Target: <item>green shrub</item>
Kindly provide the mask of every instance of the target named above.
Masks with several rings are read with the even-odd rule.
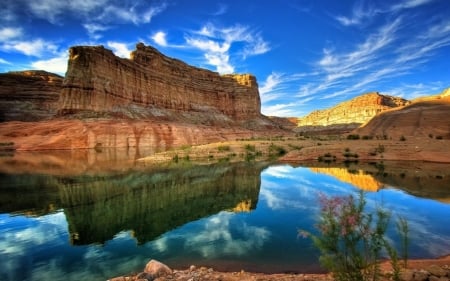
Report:
[[[391,214],[383,209],[378,208],[375,213],[367,213],[365,209],[366,201],[364,197],[364,192],[361,191],[357,200],[352,195],[344,197],[330,197],[320,194],[319,201],[321,209],[320,214],[320,218],[316,226],[320,235],[314,235],[300,229],[299,234],[305,237],[311,237],[315,246],[320,250],[321,254],[319,259],[322,265],[332,273],[335,280],[344,281],[379,280],[380,274],[379,263],[382,251],[386,250],[390,257],[394,272],[394,279],[399,277],[398,255],[396,251],[389,243],[385,236],[390,220]],[[408,226],[406,220],[400,218],[398,226],[398,230],[404,234],[403,239],[403,247],[406,249],[408,242]],[[404,250],[404,258],[406,264],[407,254],[407,250]]]
[[[347,137],[348,140],[359,140],[360,138],[361,137],[357,134],[349,134]]]

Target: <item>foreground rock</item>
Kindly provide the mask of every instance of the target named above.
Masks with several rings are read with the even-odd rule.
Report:
[[[192,266],[188,269],[184,270],[173,270],[158,261],[152,260],[147,265],[144,271],[134,275],[117,277],[108,280],[111,281],[168,281],[172,280],[185,281],[207,281],[211,280],[232,281],[236,281],[240,280],[245,281],[270,281],[268,280],[293,281],[333,281],[332,274],[273,274],[251,273],[243,271],[239,272],[219,272],[209,268]],[[400,276],[400,280],[407,281],[446,281],[450,280],[450,256],[446,256],[438,259],[424,260],[412,260],[408,261],[408,268],[401,270]],[[380,280],[393,280],[393,273],[389,261],[381,263],[381,276]]]

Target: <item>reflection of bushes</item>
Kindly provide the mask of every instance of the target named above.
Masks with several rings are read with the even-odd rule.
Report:
[[[221,145],[217,147],[218,151],[221,152],[230,151],[230,146],[226,145]]]
[[[323,155],[318,157],[318,161],[321,162],[329,163],[337,161],[336,160],[336,156],[335,156],[328,152]]]
[[[269,156],[273,157],[274,156],[282,156],[286,154],[287,153],[286,149],[280,146],[274,145],[272,142],[271,145],[269,147]]]

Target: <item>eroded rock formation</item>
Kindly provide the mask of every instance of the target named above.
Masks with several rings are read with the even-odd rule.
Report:
[[[56,113],[63,77],[44,71],[28,70],[26,71],[21,71],[4,73],[0,73],[0,122],[5,122],[14,120],[19,121],[36,121],[51,118]]]
[[[438,95],[421,98],[413,102],[409,105],[395,110],[386,111],[376,116],[363,126],[355,131],[356,134],[379,136],[386,136],[395,139],[399,139],[403,136],[427,136],[431,138],[446,139],[450,138],[450,92],[448,88]]]
[[[404,99],[380,94],[375,92],[362,95],[348,101],[343,102],[329,109],[323,110],[317,110],[304,117],[298,119],[297,125],[307,131],[312,131],[316,130],[320,131],[327,130],[347,131],[358,127],[372,118],[379,113],[390,109],[409,104],[410,102]],[[303,129],[296,129],[300,131]]]
[[[260,110],[260,100],[256,78],[250,74],[236,75],[220,75],[215,72],[190,66],[179,60],[167,57],[152,47],[139,43],[131,55],[131,59],[123,59],[115,56],[111,51],[99,46],[78,46],[70,48],[69,64],[60,99],[59,112],[63,115],[88,111],[92,112],[114,114],[120,116],[145,118],[150,117],[164,117],[170,120],[177,120],[182,113],[190,113],[192,116],[182,116],[193,121],[199,118],[206,119],[198,113],[211,117],[215,116],[214,120],[241,120],[261,117]]]

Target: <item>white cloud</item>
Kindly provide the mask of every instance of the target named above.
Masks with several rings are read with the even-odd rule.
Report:
[[[31,64],[32,68],[46,71],[59,74],[63,76],[64,76],[66,71],[67,71],[68,57],[67,53],[66,53],[59,55],[59,56],[48,59],[40,60],[36,61]]]
[[[89,37],[90,37],[96,40],[100,39],[102,36],[100,33],[110,29],[112,27],[101,24],[95,23],[86,23],[82,25],[86,30],[88,33]]]
[[[0,64],[12,65],[12,63],[2,58],[0,58]]]
[[[31,41],[13,41],[7,42],[0,46],[0,49],[7,51],[15,51],[23,54],[28,56],[41,57],[47,53],[55,53],[57,50],[57,46],[51,42],[46,41],[42,39],[38,38]]]
[[[260,34],[256,33],[245,26],[239,25],[235,25],[230,27],[220,28],[210,23],[207,23],[197,31],[193,31],[185,36],[186,43],[188,47],[194,48],[204,52],[204,57],[209,65],[215,66],[217,71],[221,73],[233,73],[235,68],[229,58],[233,56],[233,60],[239,60],[239,58],[245,60],[247,56],[259,55],[270,51],[269,43],[264,40]],[[231,46],[236,43],[242,43],[242,48],[235,52],[231,53]]]
[[[128,48],[128,44],[124,43],[109,41],[107,42],[107,46],[111,48],[115,55],[124,58],[129,58],[132,50]]]
[[[0,41],[6,41],[10,40],[15,39],[22,36],[22,29],[20,28],[10,27],[0,28]]]
[[[167,42],[166,37],[166,33],[162,31],[159,31],[155,33],[151,38],[157,45],[165,47],[168,45]]]

